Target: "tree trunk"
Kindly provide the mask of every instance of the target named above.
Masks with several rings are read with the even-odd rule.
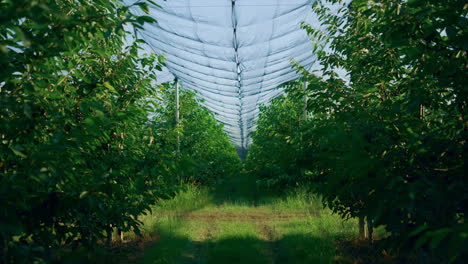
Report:
[[[118,242],[119,243],[123,242],[124,236],[124,235],[121,229],[117,228],[114,228],[113,233],[112,231],[113,236],[112,237],[114,242]]]
[[[123,242],[124,240],[124,232],[123,231],[119,229],[119,231],[120,241]]]
[[[113,230],[111,226],[109,230],[108,228],[106,231],[106,243],[109,248],[111,245],[112,240],[112,236]]]
[[[361,216],[359,218],[359,238],[363,240],[366,236],[365,235],[365,223],[364,218],[365,217]]]
[[[373,241],[373,220],[368,218],[367,219],[367,223],[368,235],[368,239],[371,244]]]

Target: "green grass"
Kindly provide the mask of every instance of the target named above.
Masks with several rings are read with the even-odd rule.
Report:
[[[243,176],[236,179],[218,188],[206,188],[198,186],[186,185],[172,199],[159,201],[150,214],[140,217],[144,224],[143,233],[158,234],[159,238],[139,259],[140,263],[247,263],[264,264],[271,263],[331,263],[336,253],[333,241],[337,239],[353,237],[357,235],[357,224],[355,220],[343,221],[327,209],[322,208],[320,199],[303,189],[292,190],[281,196],[262,195],[256,190],[254,181]]]

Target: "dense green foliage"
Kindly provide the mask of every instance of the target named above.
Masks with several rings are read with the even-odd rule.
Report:
[[[151,135],[146,128],[147,116],[151,109],[145,100],[152,95],[151,80],[155,78],[153,68],[159,65],[156,57],[137,57],[139,41],[127,46],[123,44],[126,34],[122,26],[125,21],[138,25],[151,20],[135,17],[117,1],[2,1],[0,7],[2,11],[0,19],[1,53],[0,72],[0,174],[0,195],[1,199],[0,224],[0,250],[4,263],[15,259],[27,262],[36,257],[52,257],[51,252],[65,243],[92,247],[115,227],[124,230],[132,229],[138,232],[138,217],[155,199],[154,193],[158,185],[157,172],[152,165],[154,156],[149,155],[155,147],[147,143]]]
[[[301,86],[301,82],[293,81],[284,86],[287,95],[283,95],[272,100],[270,105],[260,107],[260,115],[257,124],[257,129],[252,136],[254,144],[249,148],[248,157],[246,161],[246,167],[257,179],[259,185],[271,188],[281,188],[294,186],[307,182],[304,177],[303,169],[299,166],[303,161],[302,147],[297,142],[300,138],[303,119],[304,107],[303,100],[298,96],[293,96]]]
[[[178,127],[175,120],[175,90],[171,84],[165,84],[161,95],[163,103],[157,108],[157,114],[154,118],[156,123],[155,130],[158,135],[166,135],[161,138],[161,144],[168,146],[172,149],[177,149],[177,135],[180,139],[180,153],[174,152],[170,160],[175,161],[173,174],[177,174],[182,181],[213,185],[218,184],[227,177],[235,177],[239,172],[242,166],[241,161],[236,152],[234,145],[230,142],[221,125],[214,118],[213,113],[200,105],[193,92],[182,90],[180,92],[180,104],[179,108],[180,122]]]
[[[391,235],[389,240],[394,250],[411,250],[419,254],[421,263],[438,260],[443,262],[461,260],[466,251],[468,232],[466,217],[468,201],[468,186],[466,174],[467,104],[467,7],[465,1],[354,1],[337,13],[329,12],[329,1],[315,5],[314,9],[318,14],[326,31],[322,32],[310,25],[303,26],[317,42],[315,46],[324,74],[320,78],[296,65],[309,83],[307,91],[308,103],[308,117],[298,130],[289,130],[285,121],[278,122],[275,116],[265,116],[260,119],[252,150],[267,148],[255,145],[268,142],[255,140],[275,135],[268,144],[284,148],[274,152],[283,154],[268,161],[268,152],[251,151],[248,158],[252,164],[260,160],[270,162],[265,167],[280,167],[283,172],[295,165],[277,161],[288,159],[304,170],[306,182],[312,184],[315,191],[323,195],[325,203],[343,217],[366,216],[378,225],[384,225]],[[264,110],[264,115],[285,111],[289,100],[299,105],[304,94],[298,85],[287,97],[272,105],[272,109]],[[291,157],[288,153],[294,146],[298,151],[297,158]],[[349,80],[340,78],[338,72],[348,72]],[[297,113],[293,110],[288,119],[297,120]],[[302,174],[296,172],[290,175],[293,180]]]
[[[210,112],[199,104],[192,92],[180,91],[180,124],[175,123],[174,86],[166,83],[156,95],[155,71],[161,69],[164,59],[155,55],[139,55],[143,42],[124,26],[137,30],[145,23],[155,22],[148,16],[135,16],[119,0],[0,0],[0,263],[62,261],[63,249],[85,248],[89,252],[110,236],[114,229],[139,233],[140,218],[160,197],[172,194],[179,181],[222,185],[224,177],[234,177],[241,167],[236,151]],[[418,257],[420,263],[460,261],[468,255],[464,246],[468,243],[468,193],[466,160],[468,131],[467,112],[468,7],[464,0],[406,0],[384,1],[356,0],[337,12],[330,12],[328,4],[338,2],[325,0],[313,6],[322,23],[323,32],[310,25],[302,25],[316,41],[314,45],[323,74],[318,77],[296,64],[308,86],[304,89],[301,82],[291,82],[286,88],[286,94],[263,107],[247,161],[247,169],[265,186],[282,188],[286,186],[305,185],[323,197],[324,203],[343,218],[365,217],[389,231],[388,246],[395,252],[409,252]],[[138,1],[134,6],[148,13],[148,5]],[[346,78],[340,77],[339,72],[348,73]]]
[[[123,24],[129,24],[137,30],[144,23],[155,21],[147,16],[135,16],[117,0],[95,1],[55,1],[51,0],[25,1],[7,1],[0,1],[0,122],[0,262],[31,262],[35,259],[49,261],[62,259],[58,249],[73,247],[97,248],[98,242],[110,238],[113,229],[139,232],[139,217],[163,194],[168,194],[177,184],[177,175],[203,182],[211,182],[239,167],[240,162],[226,136],[208,111],[198,105],[192,94],[183,93],[181,102],[183,121],[180,129],[174,125],[173,96],[164,94],[162,99],[155,94],[155,71],[162,68],[163,58],[152,55],[139,56],[140,46],[145,42],[125,30]],[[176,150],[175,139],[178,132],[182,143],[180,155]],[[137,2],[136,6],[147,12],[147,4]]]

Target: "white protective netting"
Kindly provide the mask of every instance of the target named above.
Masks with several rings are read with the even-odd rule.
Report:
[[[291,66],[291,59],[308,68],[312,67],[316,58],[312,52],[312,46],[309,38],[304,30],[300,28],[301,22],[318,25],[318,20],[311,7],[315,0],[170,0],[166,1],[155,0],[161,7],[150,5],[150,15],[157,19],[156,24],[145,24],[145,30],[139,32],[157,54],[166,54],[166,64],[168,71],[182,83],[182,88],[196,91],[199,98],[203,99],[202,104],[215,113],[215,118],[222,123],[232,142],[238,147],[246,149],[251,142],[249,135],[252,131],[259,112],[258,106],[283,93],[277,87],[286,82],[300,77]],[[162,79],[168,81],[167,73]]]

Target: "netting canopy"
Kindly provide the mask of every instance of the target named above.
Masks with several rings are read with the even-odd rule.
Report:
[[[291,66],[291,59],[310,69],[315,61],[310,40],[305,31],[299,27],[301,23],[318,24],[317,16],[313,14],[311,6],[315,0],[170,0],[166,1],[156,0],[160,7],[150,4],[150,15],[156,19],[157,23],[145,24],[145,29],[139,33],[158,54],[166,54],[167,70],[182,83],[182,88],[196,91],[199,98],[203,99],[202,104],[215,113],[215,119],[224,124],[224,128],[236,146],[246,149],[251,142],[249,135],[254,128],[254,123],[259,113],[258,106],[283,93],[277,87],[286,82],[300,77]]]

